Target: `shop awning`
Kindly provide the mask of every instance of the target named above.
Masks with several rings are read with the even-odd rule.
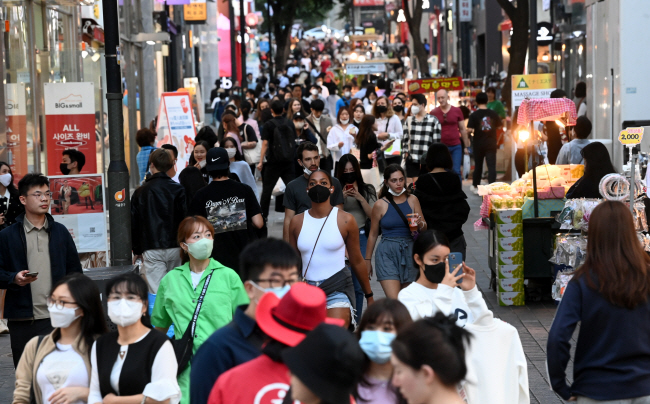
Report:
[[[509,19],[507,19],[498,24],[498,30],[501,31],[510,31],[508,30],[512,29],[512,21]]]

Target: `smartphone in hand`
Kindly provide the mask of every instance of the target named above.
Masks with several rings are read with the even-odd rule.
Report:
[[[448,257],[449,267],[449,271],[452,272],[459,266],[457,265],[462,265],[463,262],[463,258],[462,253],[456,252],[451,252]],[[462,275],[463,271],[463,270],[462,266],[456,275],[457,276]],[[462,278],[457,281],[458,284],[462,283]]]
[[[351,184],[346,184],[344,188],[344,191],[348,191],[354,188],[355,187]]]
[[[39,273],[38,272],[35,272],[31,273],[27,273],[23,276],[33,278],[37,277]]]

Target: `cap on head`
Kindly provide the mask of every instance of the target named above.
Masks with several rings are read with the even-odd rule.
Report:
[[[212,171],[223,170],[227,169],[230,164],[228,154],[225,148],[219,147],[213,147],[207,152],[206,161],[206,168],[208,172]]]

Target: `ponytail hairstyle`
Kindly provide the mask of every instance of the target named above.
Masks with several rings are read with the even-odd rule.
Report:
[[[393,195],[389,193],[389,189],[387,184],[392,174],[397,172],[401,172],[404,177],[405,181],[405,195],[408,197],[410,193],[406,184],[406,178],[407,178],[405,170],[401,166],[397,164],[390,164],[385,170],[383,175],[384,181],[380,190],[379,198],[386,198],[389,200],[393,200]]]
[[[467,373],[467,368],[465,360],[465,342],[469,347],[470,333],[466,330],[456,325],[454,316],[446,316],[439,311],[435,316],[419,320],[401,330],[392,343],[393,354],[401,362],[417,371],[426,365],[433,369],[442,384],[448,387],[455,386],[464,379]]]

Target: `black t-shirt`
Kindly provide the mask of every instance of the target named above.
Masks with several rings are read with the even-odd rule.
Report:
[[[501,119],[495,111],[488,109],[478,109],[469,116],[467,127],[474,129],[474,141],[475,145],[482,145],[496,147],[497,137],[497,130],[501,125]]]
[[[224,181],[213,181],[207,186],[197,191],[189,207],[189,214],[206,217],[214,227],[215,232],[212,258],[224,265],[233,269],[239,273],[239,255],[245,246],[257,238],[256,232],[251,220],[255,215],[263,213],[252,189],[247,185],[229,179]]]
[[[293,210],[297,215],[311,208],[311,200],[307,193],[308,180],[304,175],[300,175],[299,177],[287,184],[283,200],[284,207]],[[344,202],[341,185],[337,178],[332,178],[332,184],[334,187],[334,193],[330,195],[330,202],[332,206],[342,205]]]
[[[293,122],[282,116],[278,116],[273,118],[264,124],[261,135],[261,139],[268,141],[268,146],[266,154],[267,163],[276,163],[276,159],[273,153],[273,137],[274,131],[276,127],[284,125],[288,125],[293,134],[295,132],[295,128]]]
[[[359,146],[360,154],[360,169],[371,169],[373,161],[372,158],[368,158],[368,155],[372,154],[374,151],[380,147],[380,145],[377,140],[376,136],[373,132],[369,137],[367,142],[363,145]]]

